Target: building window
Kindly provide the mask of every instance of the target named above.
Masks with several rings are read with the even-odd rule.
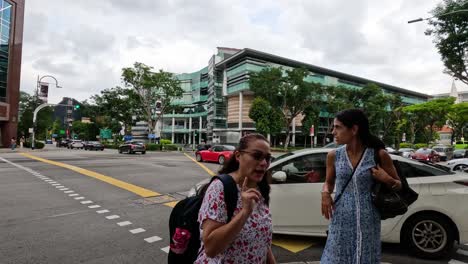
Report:
[[[11,11],[12,7],[11,4],[4,0],[0,0],[0,101],[6,102],[7,92],[7,80],[8,70],[9,48],[10,33],[11,19]]]

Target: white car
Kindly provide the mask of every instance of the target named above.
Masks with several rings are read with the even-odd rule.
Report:
[[[73,140],[69,143],[68,148],[72,149],[75,148],[83,149],[84,147],[84,143],[80,140]]]
[[[468,173],[452,172],[447,168],[439,165],[434,166],[417,162],[395,155],[391,155],[394,162],[398,162],[402,172],[406,177],[413,190],[419,193],[419,199],[412,204],[405,215],[382,221],[381,237],[383,242],[402,243],[415,255],[426,258],[435,258],[447,255],[453,247],[455,240],[463,244],[468,242],[468,206],[459,206],[468,202]],[[327,153],[331,150],[322,148],[298,151],[280,156],[270,165],[273,181],[271,185],[270,206],[273,223],[273,232],[279,234],[325,237],[329,222],[321,214],[321,190],[325,177]],[[188,193],[193,194],[208,180],[204,180]]]
[[[461,159],[455,159],[448,162],[447,165],[451,170],[456,171],[464,171],[468,169],[468,158],[463,158]]]

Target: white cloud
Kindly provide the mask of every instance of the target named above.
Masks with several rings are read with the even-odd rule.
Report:
[[[443,65],[430,37],[424,35],[427,23],[406,24],[409,19],[428,16],[428,12],[437,4],[439,0],[393,1],[378,1],[360,0],[351,2],[286,0],[273,2],[268,0],[250,1],[200,1],[178,0],[165,1],[143,0],[105,0],[101,1],[83,0],[69,1],[51,0],[29,1],[26,6],[21,89],[32,92],[36,85],[37,77],[49,74],[56,77],[63,89],[50,89],[51,102],[57,101],[65,95],[84,100],[106,88],[121,85],[120,77],[121,69],[132,65],[136,61],[143,62],[155,68],[178,73],[196,71],[206,66],[210,57],[218,46],[238,48],[251,48],[343,72],[425,93],[449,92],[452,79],[443,73]],[[459,90],[467,88],[458,83]]]

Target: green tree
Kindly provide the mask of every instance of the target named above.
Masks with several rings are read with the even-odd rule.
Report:
[[[249,117],[255,122],[256,130],[260,133],[264,135],[270,135],[274,136],[281,132],[283,122],[281,113],[276,109],[273,108],[268,101],[260,97],[256,97],[253,102],[249,113]]]
[[[452,138],[452,144],[454,140],[458,140],[459,138],[463,137],[463,129],[468,126],[468,102],[464,102],[462,103],[455,104],[451,106],[447,115],[448,120],[448,124],[452,127],[453,131]]]
[[[142,63],[135,62],[133,67],[123,68],[122,73],[122,79],[126,87],[133,89],[139,100],[143,115],[147,121],[150,128],[154,129],[157,122],[161,117],[160,115],[153,116],[153,111],[157,101],[161,101],[161,114],[165,113],[167,107],[171,105],[171,102],[175,99],[182,97],[183,93],[183,89],[181,88],[179,80],[175,78],[173,74],[162,70],[153,73],[153,68]]]
[[[260,97],[268,101],[273,109],[278,109],[283,121],[283,127],[286,132],[286,141],[284,145],[285,150],[288,146],[290,138],[290,127],[294,118],[295,118],[304,111],[304,109],[314,101],[314,97],[320,93],[316,93],[320,86],[315,84],[306,82],[304,79],[309,75],[307,69],[297,68],[283,72],[283,68],[275,68],[273,67],[264,69],[260,72],[252,73],[249,82],[250,89],[254,92],[256,97]]]
[[[441,127],[446,122],[448,113],[450,108],[454,104],[455,98],[451,97],[447,97],[428,101],[424,103],[408,106],[403,109],[404,113],[405,111],[413,121],[412,122],[418,125],[424,133],[425,140],[427,144],[436,139],[435,130],[437,127]]]
[[[28,137],[30,133],[28,129],[33,127],[33,113],[36,108],[40,103],[36,96],[33,96],[25,92],[20,92],[20,99],[19,103],[20,109],[20,117],[18,125],[18,137],[23,136]],[[48,130],[52,129],[53,119],[52,121],[53,108],[49,107],[46,107],[39,111],[36,120],[36,130],[37,139],[44,139],[47,135]]]
[[[315,136],[317,136],[317,132],[319,125],[320,114],[321,108],[321,104],[317,103],[313,104],[309,105],[305,108],[303,112],[302,127],[302,133],[307,137],[310,133],[310,129],[313,125],[316,130],[315,131]],[[304,141],[307,142],[307,140]],[[311,145],[313,144],[312,142]]]
[[[468,1],[464,0],[445,0],[434,9],[432,11],[433,18],[429,20],[430,27],[426,32],[426,34],[434,37],[433,41],[441,57],[445,67],[445,72],[468,85],[468,11],[458,12],[457,11],[468,9]]]

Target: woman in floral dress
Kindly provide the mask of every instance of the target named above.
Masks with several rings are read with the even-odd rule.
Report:
[[[370,134],[368,119],[362,111],[357,109],[350,109],[338,113],[334,121],[333,135],[337,144],[345,145],[329,153],[327,157],[327,166],[326,179],[322,192],[322,215],[331,221],[326,245],[321,258],[321,264],[379,264],[381,257],[381,247],[380,234],[381,222],[379,214],[371,199],[371,187],[375,180],[382,182],[395,189],[401,188],[401,183],[391,159],[386,151],[384,143],[376,137]],[[374,151],[378,151],[382,168],[374,162]],[[331,196],[336,183],[336,197],[340,197],[335,204]],[[350,178],[349,184],[345,185]]]
[[[223,183],[219,180],[214,180],[207,189],[199,213],[198,220],[200,224],[201,247],[199,255],[195,263],[222,263],[251,264],[277,263],[271,251],[272,233],[271,215],[268,207],[270,187],[268,183],[268,177],[267,170],[271,161],[270,145],[266,138],[259,134],[249,134],[240,140],[238,148],[220,171],[219,174],[229,174],[237,184],[239,194],[235,211],[231,220],[227,223],[227,211],[224,196]]]

